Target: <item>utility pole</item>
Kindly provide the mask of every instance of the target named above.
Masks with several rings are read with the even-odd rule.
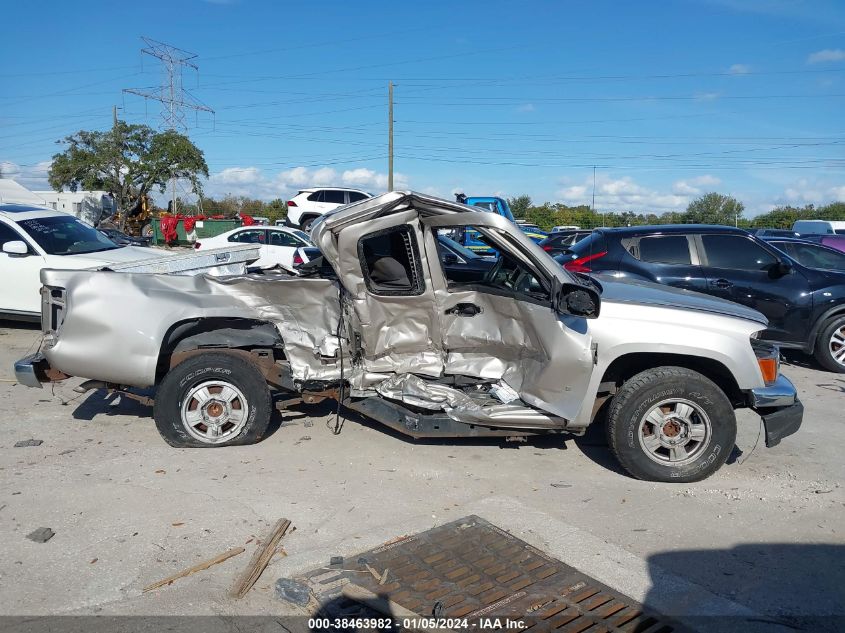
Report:
[[[388,158],[388,192],[392,192],[394,187],[394,148],[393,129],[394,125],[393,104],[393,97],[394,85],[392,81],[389,84],[389,125]]]
[[[155,90],[135,89],[126,89],[122,91],[158,101],[162,104],[162,115],[164,127],[171,130],[187,129],[183,109],[208,112],[214,114],[214,110],[199,101],[183,88],[182,72],[185,67],[198,71],[198,66],[190,60],[197,58],[196,54],[157,41],[146,37],[141,37],[147,47],[142,49],[142,53],[155,57],[162,63],[164,75],[161,85]],[[176,178],[172,178],[172,212],[176,213]]]
[[[113,128],[116,129],[118,124],[117,110],[117,106],[115,104],[113,107]]]
[[[594,165],[593,172],[593,181],[592,198],[591,211],[595,212],[595,200],[596,178],[596,168]]]

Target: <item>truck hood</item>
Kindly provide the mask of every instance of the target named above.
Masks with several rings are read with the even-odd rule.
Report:
[[[701,293],[631,278],[617,278],[603,274],[592,275],[602,286],[601,301],[661,306],[671,308],[701,311],[753,321],[764,325],[768,325],[768,320],[762,313],[740,304]]]

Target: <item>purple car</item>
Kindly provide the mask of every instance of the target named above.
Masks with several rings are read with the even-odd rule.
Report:
[[[845,235],[831,234],[809,234],[805,235],[801,235],[801,239],[815,242],[842,252],[845,252]]]

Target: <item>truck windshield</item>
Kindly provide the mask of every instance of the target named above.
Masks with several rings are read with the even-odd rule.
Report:
[[[116,249],[117,245],[102,233],[71,216],[51,216],[53,217],[36,218],[18,221],[18,225],[49,255],[68,255],[90,253]]]

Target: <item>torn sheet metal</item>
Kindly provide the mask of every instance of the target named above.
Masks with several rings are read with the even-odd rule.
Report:
[[[41,282],[49,286],[65,287],[69,305],[54,346],[44,353],[53,367],[66,367],[69,374],[139,387],[153,386],[159,354],[169,332],[177,324],[204,318],[242,318],[270,322],[278,331],[295,380],[337,380],[340,376],[339,359],[332,357],[332,345],[326,338],[336,335],[340,311],[339,290],[336,282],[324,279],[298,278],[282,274],[245,275],[215,278],[207,275],[187,276],[128,273],[121,274],[83,271],[59,271],[44,269]],[[119,341],[121,353],[115,354],[115,341]],[[151,306],[152,312],[144,312],[144,306]]]
[[[416,407],[436,411],[444,411],[450,418],[463,423],[516,429],[533,428],[563,428],[567,425],[564,419],[547,415],[529,407],[518,401],[507,404],[495,404],[489,399],[485,402],[476,400],[463,391],[444,385],[426,381],[420,377],[409,374],[393,376],[377,385],[375,389],[383,397]]]

